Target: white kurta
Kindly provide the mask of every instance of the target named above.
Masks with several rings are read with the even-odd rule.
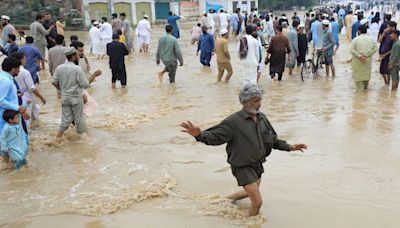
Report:
[[[22,98],[25,104],[29,99],[32,103],[27,108],[28,113],[31,117],[30,119],[25,121],[27,125],[28,129],[31,124],[33,120],[37,119],[39,114],[40,109],[38,105],[36,103],[33,95],[32,92],[36,88],[30,73],[22,66],[21,65],[20,70],[20,71],[18,75],[15,79],[19,87],[21,92],[23,92],[23,94]]]
[[[220,13],[219,16],[221,26],[221,30],[224,29],[228,29],[228,25],[229,15],[226,13]]]
[[[97,55],[104,54],[105,52],[105,50],[101,47],[103,47],[102,44],[100,34],[100,29],[94,26],[89,30],[89,35],[91,40],[92,50],[93,54]]]
[[[257,71],[259,64],[260,56],[259,41],[250,35],[246,35],[248,50],[246,58],[242,59],[241,60],[241,72],[243,79],[243,85],[250,84],[250,83],[255,84],[257,84]],[[238,45],[238,51],[240,48],[240,42]]]
[[[100,30],[100,34],[102,46],[103,52],[105,55],[106,51],[106,46],[107,44],[112,42],[112,35],[113,35],[112,31],[112,27],[110,23],[106,22],[104,22],[101,26],[99,30]]]
[[[207,31],[211,34],[214,34],[215,27],[215,23],[213,18],[213,14],[212,13],[208,13],[210,14],[207,14],[207,23],[209,26],[209,30]]]
[[[151,28],[149,20],[143,19],[138,23],[137,28],[139,39],[140,44],[150,44],[151,32]]]

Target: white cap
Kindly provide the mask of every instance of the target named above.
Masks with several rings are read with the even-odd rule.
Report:
[[[3,15],[2,14],[1,19],[10,20],[10,17],[5,15]]]
[[[66,48],[64,51],[65,56],[69,56],[76,53],[76,49],[73,47],[68,47],[70,48]]]
[[[355,14],[359,14],[360,12],[360,10],[355,10]]]
[[[287,19],[286,16],[282,16],[281,18],[283,19]]]
[[[370,21],[367,19],[363,19],[360,21],[360,25],[364,25],[368,23]]]
[[[272,16],[273,16],[273,12],[272,14],[271,12],[267,15]]]
[[[298,24],[298,28],[304,28],[306,26],[304,24],[300,24],[299,26]]]
[[[228,33],[228,30],[227,29],[223,29],[220,31],[220,35],[224,35]]]
[[[327,14],[323,14],[323,17],[328,18],[330,16]]]
[[[329,25],[330,24],[329,20],[326,20],[326,19],[322,21],[322,25]]]
[[[93,24],[94,25],[99,25],[99,22],[98,21],[94,21]]]
[[[145,18],[149,18],[149,16],[145,14],[143,17]]]

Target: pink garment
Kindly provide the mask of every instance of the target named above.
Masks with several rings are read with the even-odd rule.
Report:
[[[202,32],[201,28],[197,26],[194,26],[191,30],[191,39],[199,39],[200,35],[201,37]]]
[[[84,106],[84,115],[88,117],[93,116],[97,109],[98,105],[98,104],[89,94],[87,90],[84,90],[83,94],[87,97],[87,102]]]

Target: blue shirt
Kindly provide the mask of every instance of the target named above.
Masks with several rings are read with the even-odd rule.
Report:
[[[3,128],[0,135],[1,149],[2,152],[8,152],[8,154],[13,161],[26,159],[24,158],[26,157],[28,150],[28,137],[24,131],[22,127],[21,122],[18,123],[20,124],[12,124],[6,123]]]
[[[339,18],[340,16],[343,20],[346,15],[346,13],[344,9],[340,9],[338,12]]]
[[[173,27],[173,30],[172,35],[176,38],[178,39],[180,36],[180,34],[179,29],[177,24],[177,20],[179,20],[182,18],[178,16],[169,16],[167,20],[167,23]]]
[[[231,15],[231,20],[232,26],[233,28],[237,28],[238,27],[239,19],[238,15],[235,13]]]
[[[7,44],[8,35],[13,33],[13,29],[12,29],[11,25],[7,24],[9,25],[7,25],[3,28],[2,35],[3,39],[2,41],[2,45],[4,48]]]
[[[25,45],[19,49],[19,52],[24,53],[25,58],[26,56],[26,61],[27,61],[24,67],[29,71],[31,75],[34,82],[37,82],[38,77],[37,72],[39,67],[37,63],[38,60],[42,60],[43,58],[41,54],[38,49],[34,47],[30,44],[27,44]]]
[[[197,51],[200,51],[206,53],[214,52],[215,45],[214,40],[214,36],[208,33],[204,33],[199,37],[198,47]]]
[[[312,40],[313,40],[314,47],[316,47],[318,40],[318,27],[320,23],[317,19],[316,21],[314,21],[311,25]]]
[[[357,37],[358,33],[358,30],[360,26],[360,22],[359,21],[355,21],[357,22],[353,23],[352,28],[352,40]]]
[[[0,114],[1,118],[0,119],[0,133],[3,128],[5,124],[5,122],[3,118],[3,114],[5,110],[13,110],[18,111],[19,107],[17,92],[17,88],[14,83],[13,78],[9,73],[3,71],[1,72],[0,73]]]
[[[332,21],[334,22],[331,22],[332,33],[335,40],[336,47],[337,46],[339,46],[339,25],[336,21]]]
[[[9,44],[7,47],[7,48],[8,49],[4,48],[0,50],[1,52],[9,57],[10,56],[15,52],[18,52],[19,48],[17,44],[16,46],[15,42],[14,44]]]

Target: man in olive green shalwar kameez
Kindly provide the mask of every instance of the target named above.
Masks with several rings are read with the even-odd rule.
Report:
[[[165,66],[164,70],[159,73],[160,82],[162,82],[163,74],[167,71],[169,74],[170,83],[175,83],[175,77],[178,65],[176,60],[179,60],[181,67],[183,64],[183,60],[179,45],[176,38],[172,34],[173,29],[171,25],[167,25],[165,29],[166,29],[167,34],[166,34],[160,38],[157,51],[156,58],[157,65],[160,64],[160,58]]]
[[[265,115],[260,111],[262,91],[255,85],[251,83],[246,85],[240,90],[239,100],[243,106],[242,110],[235,113],[228,117],[219,124],[202,132],[199,127],[194,126],[190,121],[180,124],[185,130],[181,130],[196,138],[197,141],[202,142],[208,145],[221,145],[227,143],[226,149],[228,156],[228,162],[231,166],[231,170],[239,185],[244,189],[229,196],[228,199],[237,200],[250,197],[251,205],[248,212],[248,216],[254,216],[258,214],[262,203],[262,198],[259,190],[261,181],[261,176],[264,171],[263,164],[273,149],[288,151],[304,150],[308,147],[303,144],[297,144],[291,145],[280,139]]]
[[[354,79],[356,90],[366,90],[368,87],[368,83],[370,79],[371,74],[372,62],[372,56],[377,50],[377,45],[375,41],[367,34],[367,24],[360,26],[359,31],[360,29],[360,35],[358,36],[352,41],[351,46],[353,79]]]

